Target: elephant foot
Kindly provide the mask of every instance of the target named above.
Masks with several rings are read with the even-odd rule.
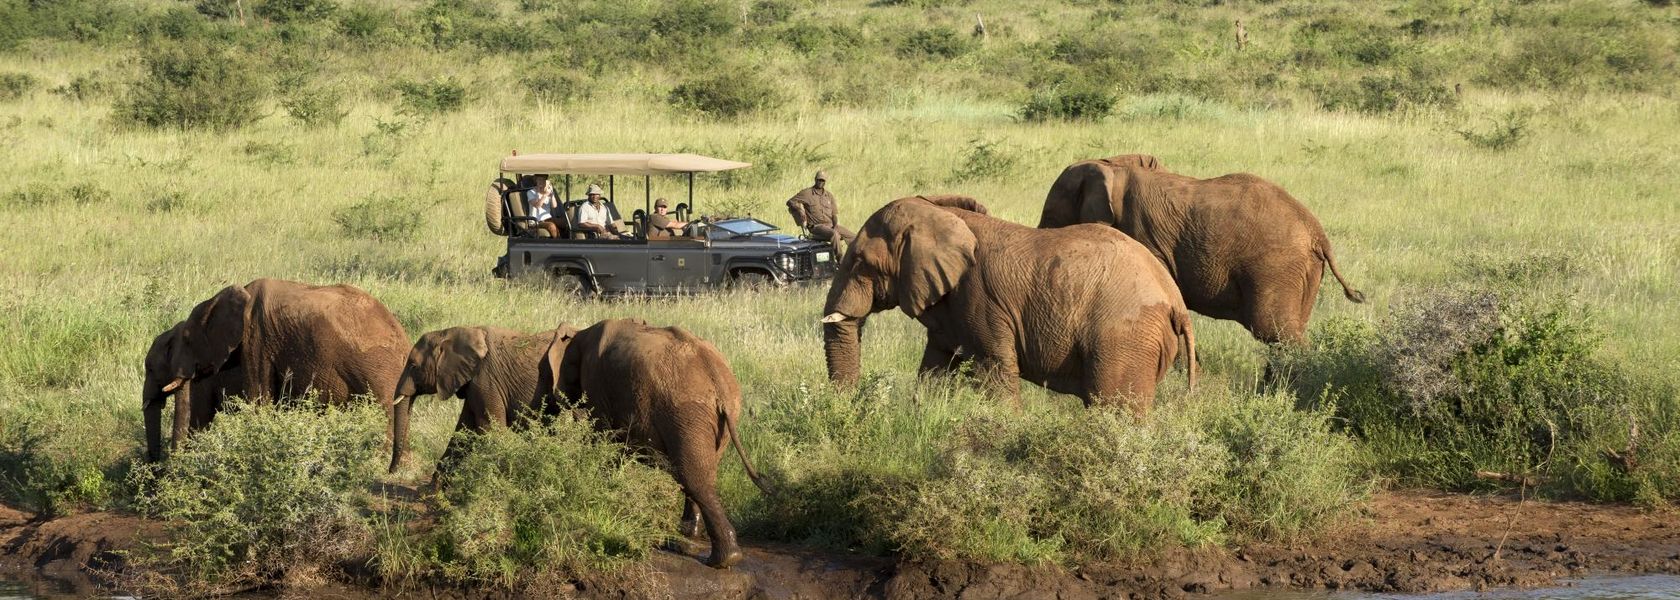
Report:
[[[696,518],[695,520],[685,520],[680,523],[679,528],[679,533],[683,536],[689,538],[697,538],[699,534],[699,522]]]
[[[722,549],[714,548],[710,556],[706,559],[705,564],[713,568],[720,569],[727,569],[739,563],[744,556],[742,552],[737,548]]]

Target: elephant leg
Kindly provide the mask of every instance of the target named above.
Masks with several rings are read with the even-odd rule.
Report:
[[[1156,382],[1171,364],[1172,358],[1158,342],[1154,345],[1136,344],[1114,345],[1097,350],[1087,362],[1083,399],[1087,408],[1098,406],[1123,406],[1139,417],[1145,416],[1152,407]],[[1155,348],[1162,350],[1151,356],[1140,355],[1139,349]]]
[[[1243,308],[1242,322],[1256,339],[1269,344],[1282,343],[1301,344],[1305,337],[1305,322],[1302,318],[1302,303],[1301,290],[1293,287],[1285,287],[1265,282],[1254,282],[1245,299],[1249,301]]]
[[[697,506],[711,543],[711,553],[705,562],[715,568],[727,568],[739,562],[743,556],[734,529],[725,512],[716,484],[716,470],[722,454],[713,443],[717,438],[716,432],[708,428],[695,427],[686,431],[673,431],[664,447],[671,451],[668,457],[675,480],[682,488],[685,495],[685,514],[689,505]]]
[[[1012,356],[1004,358],[985,356],[976,358],[976,375],[982,387],[989,393],[1003,398],[1016,408],[1020,408],[1019,373],[1017,364]]]
[[[953,374],[958,366],[958,358],[956,353],[936,346],[930,341],[924,351],[918,371],[922,376],[931,377],[944,377]]]
[[[685,494],[683,514],[679,526],[679,533],[685,537],[689,538],[693,538],[698,535],[699,521],[699,508],[696,502]]]
[[[440,458],[433,479],[440,479],[455,465],[466,450],[463,438],[459,434],[466,432],[481,432],[485,429],[481,424],[481,419],[474,415],[473,400],[466,400],[464,404],[456,426],[448,441],[444,452]]]

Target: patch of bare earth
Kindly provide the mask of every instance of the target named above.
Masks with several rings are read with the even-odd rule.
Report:
[[[601,598],[795,599],[800,598],[1060,598],[1170,598],[1215,591],[1264,587],[1351,589],[1391,592],[1422,592],[1549,584],[1560,578],[1588,574],[1680,573],[1680,521],[1675,514],[1626,507],[1424,492],[1389,492],[1378,495],[1344,526],[1318,540],[1297,544],[1254,544],[1238,548],[1175,552],[1149,561],[1065,569],[951,562],[919,562],[826,554],[790,545],[748,543],[747,559],[735,569],[715,572],[687,553],[659,552],[647,570],[546,588],[538,595]],[[88,514],[43,521],[0,508],[0,566],[58,574],[84,567],[120,568],[120,550],[161,531],[159,524],[128,516]],[[345,598],[414,594],[422,589],[390,587],[376,590],[327,584],[308,593]],[[437,597],[501,597],[506,594],[426,588],[422,593]]]

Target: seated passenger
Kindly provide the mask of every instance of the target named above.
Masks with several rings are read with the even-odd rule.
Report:
[[[668,201],[663,198],[658,198],[654,204],[654,213],[648,217],[648,238],[678,237],[683,236],[686,228],[690,223],[674,219],[668,212]]]
[[[612,210],[603,201],[601,188],[595,184],[590,184],[587,190],[588,201],[578,206],[577,219],[577,226],[580,231],[597,234],[602,237],[613,238],[620,237],[623,229],[623,223],[612,218]]]
[[[526,215],[539,221],[531,225],[532,230],[546,233],[546,237],[560,237],[561,224],[555,211],[558,206],[557,196],[548,176],[544,175],[534,175],[531,181],[532,187],[525,192],[526,208]]]

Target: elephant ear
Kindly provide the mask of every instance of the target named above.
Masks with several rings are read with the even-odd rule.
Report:
[[[1118,169],[1094,160],[1078,166],[1078,182],[1077,197],[1078,223],[1095,223],[1118,224],[1121,211],[1120,205],[1125,192],[1125,169]]]
[[[229,286],[193,309],[181,336],[187,340],[188,351],[174,358],[180,368],[182,361],[191,361],[191,367],[176,369],[186,375],[218,370],[229,360],[233,352],[243,341],[252,299],[251,295],[245,288],[238,286]]]
[[[567,348],[571,340],[576,337],[577,330],[566,324],[562,323],[554,332],[550,345],[545,354],[543,368],[549,378],[551,393],[561,397],[562,367]]]
[[[904,231],[899,240],[898,300],[900,308],[913,318],[918,317],[952,290],[968,269],[974,265],[976,238],[963,220],[941,208],[927,207],[914,223]]]
[[[442,400],[455,396],[468,383],[473,379],[488,354],[488,342],[484,329],[475,327],[461,327],[452,332],[447,342],[437,347],[433,363],[436,367],[437,396]]]

